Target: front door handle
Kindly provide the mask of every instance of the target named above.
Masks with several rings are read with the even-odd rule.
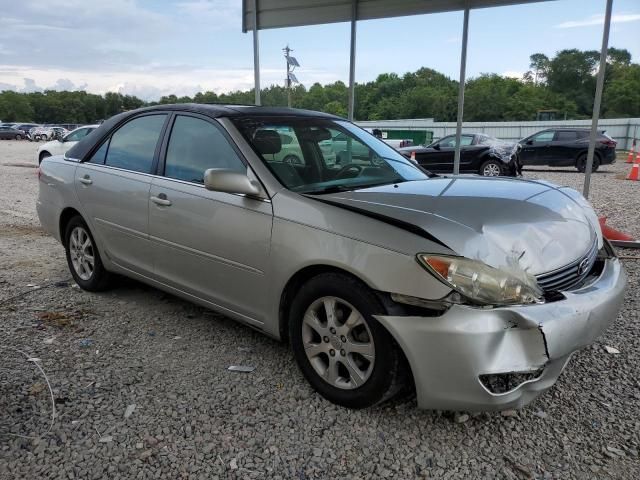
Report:
[[[166,194],[162,193],[161,193],[157,196],[152,196],[151,195],[150,200],[156,204],[162,206],[172,206],[172,201],[168,200]]]
[[[86,185],[91,185],[93,182],[90,177],[89,175],[84,175],[83,177],[79,179],[80,182]]]

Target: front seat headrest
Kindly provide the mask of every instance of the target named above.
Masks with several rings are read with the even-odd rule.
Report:
[[[281,138],[277,131],[264,129],[256,131],[253,143],[257,150],[262,154],[275,154],[281,151],[282,145]]]

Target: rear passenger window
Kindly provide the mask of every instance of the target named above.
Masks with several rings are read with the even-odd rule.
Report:
[[[171,134],[167,150],[165,165],[165,177],[191,182],[204,183],[204,173],[207,169],[214,168],[228,169],[240,172],[246,173],[247,169],[227,139],[217,127],[209,122],[198,118],[186,116],[177,116]]]
[[[555,141],[573,141],[577,140],[577,132],[573,131],[557,131]]]
[[[137,118],[127,123],[113,134],[110,141],[106,158],[106,165],[144,173],[150,173],[157,143],[167,115],[150,115]]]

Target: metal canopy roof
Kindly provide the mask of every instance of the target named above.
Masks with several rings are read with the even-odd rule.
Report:
[[[258,0],[257,23],[259,30],[266,29],[352,21],[352,14],[353,0]],[[472,9],[530,3],[550,0],[391,0],[357,0],[357,16],[355,20],[365,20],[463,10],[467,8]],[[254,0],[243,0],[243,15],[242,28],[245,33],[253,29],[254,13]]]
[[[255,84],[255,104],[260,106],[260,79],[258,31],[263,29],[302,26],[341,22],[351,22],[348,112],[348,117],[352,122],[354,118],[355,90],[356,25],[359,20],[375,19],[463,10],[463,29],[460,68],[456,132],[456,144],[453,169],[453,173],[457,175],[459,171],[461,149],[460,144],[463,116],[469,17],[470,10],[482,8],[541,2],[551,0],[243,0],[242,28],[244,32],[253,31],[254,72]],[[605,18],[594,102],[591,130],[585,171],[584,196],[588,198],[591,172],[595,149],[595,141],[600,110],[604,78],[613,0],[606,0]]]

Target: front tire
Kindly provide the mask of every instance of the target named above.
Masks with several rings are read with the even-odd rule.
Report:
[[[502,175],[502,166],[500,162],[493,159],[491,159],[484,162],[480,167],[479,174],[483,176],[494,177]]]
[[[99,252],[94,239],[88,227],[84,221],[80,216],[75,216],[68,222],[65,232],[65,245],[67,262],[71,273],[75,281],[82,289],[93,292],[102,291],[110,287],[112,276],[103,266]]]
[[[23,136],[22,138],[22,135],[18,134],[16,135],[15,136],[15,140],[22,140]]]
[[[372,316],[386,312],[371,290],[354,278],[338,273],[325,273],[312,278],[301,287],[292,302],[289,318],[289,333],[293,352],[300,369],[313,388],[329,401],[348,408],[366,408],[390,399],[401,390],[405,382],[406,370],[401,352],[391,336],[379,322]]]

